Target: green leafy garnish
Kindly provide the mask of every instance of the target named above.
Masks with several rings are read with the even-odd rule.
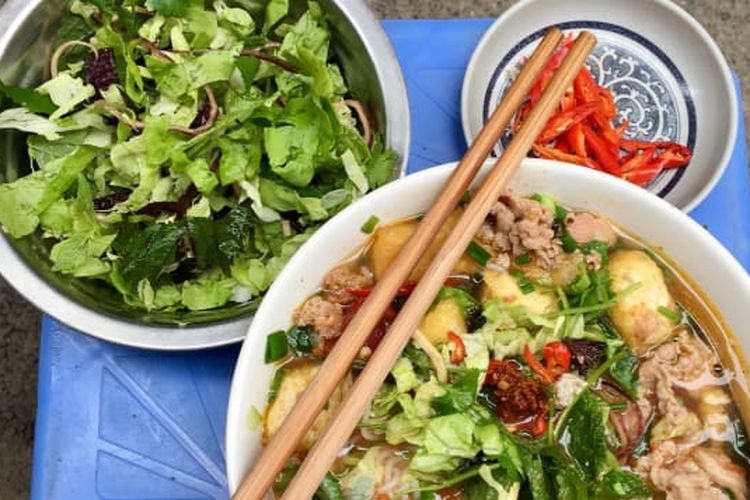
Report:
[[[634,399],[638,399],[638,387],[639,387],[637,371],[638,365],[638,360],[633,354],[628,351],[624,358],[610,366],[609,374],[623,390],[627,392],[630,397]]]
[[[595,479],[606,467],[608,456],[608,451],[606,437],[606,428],[609,411],[608,406],[589,392],[585,391],[574,404],[569,413],[562,437],[563,445],[578,468],[585,474],[588,479]]]
[[[332,51],[332,36],[323,7],[313,0],[290,9],[288,0],[275,0],[261,4],[180,0],[75,0],[61,19],[54,48],[64,45],[56,64],[56,76],[32,89],[0,82],[0,130],[12,129],[26,133],[31,174],[0,186],[0,225],[14,239],[36,234],[49,240],[54,270],[74,277],[95,279],[120,293],[128,307],[156,312],[213,309],[237,302],[252,310],[295,251],[325,222],[349,204],[392,179],[396,155],[385,148],[379,133],[366,142],[360,116],[349,107],[352,97]],[[85,208],[77,200],[76,181],[82,176],[91,194]]]
[[[287,333],[288,344],[291,349],[297,353],[310,353],[317,345],[315,329],[311,326],[298,326],[294,325]]]
[[[53,113],[57,110],[57,106],[52,101],[49,96],[34,90],[4,84],[0,79],[0,105],[2,105],[2,98],[3,96],[19,106],[23,106],[32,113],[40,113],[49,115]]]
[[[467,253],[473,260],[479,264],[484,267],[488,263],[492,256],[486,249],[474,241],[472,241],[469,245],[467,249]]]
[[[289,347],[288,345],[286,332],[282,330],[269,334],[266,341],[265,358],[264,357],[265,363],[272,363],[281,359],[287,355]]]
[[[369,217],[365,223],[360,228],[363,233],[367,234],[371,234],[374,230],[377,225],[380,221],[378,217],[373,215]]]

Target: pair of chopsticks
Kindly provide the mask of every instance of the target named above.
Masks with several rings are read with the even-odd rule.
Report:
[[[579,36],[523,125],[467,205],[458,223],[447,239],[344,399],[333,418],[298,470],[282,498],[291,500],[311,498],[363,415],[456,263],[461,257],[499,196],[553,113],[596,43],[595,36],[583,31]],[[562,39],[562,32],[552,27],[526,63],[512,86],[451,176],[413,235],[369,296],[323,363],[316,376],[272,439],[234,496],[234,500],[259,500],[263,498],[341,380],[348,372],[361,347],[437,233],[459,202]]]

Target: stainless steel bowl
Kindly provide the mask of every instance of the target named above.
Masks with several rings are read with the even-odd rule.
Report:
[[[196,349],[222,345],[242,340],[252,319],[252,311],[246,306],[237,305],[214,311],[187,313],[148,313],[127,307],[114,291],[90,281],[77,280],[53,272],[48,258],[49,244],[38,235],[15,241],[3,234],[0,238],[0,272],[17,290],[38,307],[71,327],[99,338],[125,345],[165,350]],[[333,48],[352,93],[372,110],[375,120],[375,129],[383,135],[388,146],[396,151],[401,159],[394,176],[403,175],[410,139],[410,116],[405,84],[399,65],[391,46],[378,21],[362,0],[319,0],[328,16],[333,31]],[[67,2],[54,0],[0,0],[0,76],[6,83],[28,85],[39,84],[47,74],[46,68],[58,24]],[[9,182],[28,173],[25,142],[21,134],[9,132],[0,134],[0,182]],[[292,0],[292,8],[300,6],[304,0]]]

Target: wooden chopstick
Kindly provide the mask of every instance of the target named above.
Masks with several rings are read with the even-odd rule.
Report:
[[[360,308],[331,352],[326,358],[313,381],[265,448],[261,456],[234,495],[234,500],[261,500],[341,380],[350,369],[353,362],[370,333],[376,326],[388,306],[438,232],[457,205],[486,159],[499,140],[503,132],[535,82],[536,78],[550,59],[562,38],[562,33],[554,27],[549,31],[525,65],[504,99],[492,115],[467,152],[411,238],[373,289],[367,300]]]
[[[596,43],[595,36],[584,31],[578,38],[519,132],[499,159],[467,206],[463,214],[386,334],[345,397],[334,417],[304,461],[282,498],[292,500],[311,498],[382,384],[442,286],[501,194],[507,182],[531,149],[533,143],[541,132]]]

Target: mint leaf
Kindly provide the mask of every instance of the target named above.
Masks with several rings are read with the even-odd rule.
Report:
[[[122,259],[118,264],[119,273],[132,290],[143,279],[147,278],[150,282],[155,283],[164,269],[176,261],[176,250],[177,242],[184,236],[185,230],[183,224],[153,224],[143,228],[137,224],[126,224],[122,229],[111,246]]]
[[[2,97],[6,98],[18,105],[23,106],[32,113],[51,114],[57,110],[57,106],[52,101],[49,96],[40,93],[34,90],[5,84],[0,79],[0,104],[2,104]]]
[[[595,479],[607,466],[607,457],[609,452],[606,440],[606,427],[609,414],[607,405],[587,390],[581,394],[578,400],[570,410],[563,433],[563,441],[573,461],[589,480]]]

